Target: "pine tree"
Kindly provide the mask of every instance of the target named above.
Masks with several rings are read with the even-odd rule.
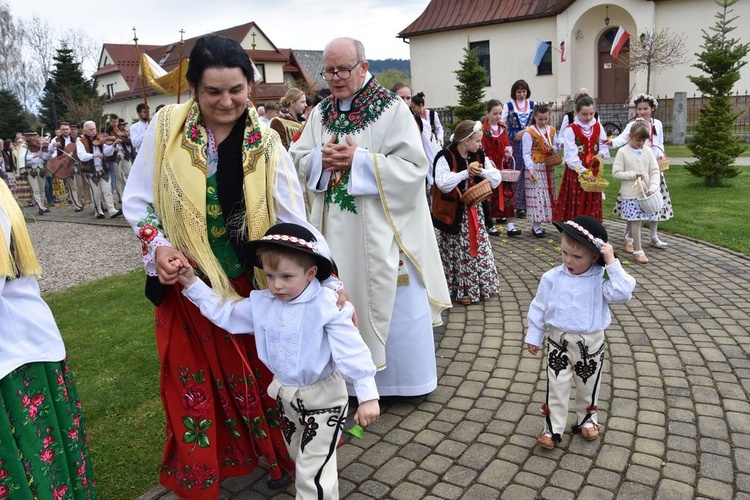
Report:
[[[750,43],[741,44],[738,39],[727,36],[735,29],[731,24],[737,17],[729,18],[729,7],[739,0],[714,0],[722,8],[716,15],[717,21],[714,27],[710,28],[712,34],[702,29],[704,42],[701,46],[704,50],[697,55],[699,63],[692,65],[704,72],[707,76],[690,76],[689,78],[703,94],[711,98],[696,125],[695,134],[687,145],[698,160],[687,164],[686,168],[691,175],[705,179],[706,185],[713,186],[719,184],[720,179],[736,177],[740,172],[733,164],[735,160],[745,149],[732,131],[733,123],[740,113],[733,112],[731,99],[733,86],[740,78],[740,69],[747,63],[743,60],[750,49]]]
[[[473,50],[467,46],[464,50],[464,57],[460,63],[460,69],[453,72],[457,75],[459,83],[455,86],[459,93],[459,105],[452,108],[455,121],[456,124],[462,120],[478,120],[484,113],[485,101],[485,93],[484,89],[486,85],[488,77],[487,72],[483,67],[479,65],[479,61]]]
[[[27,130],[29,126],[26,114],[18,98],[9,90],[5,89],[0,89],[0,138],[13,140],[17,132],[23,132]]]
[[[58,122],[63,121],[80,121],[91,119],[97,120],[100,116],[90,116],[84,117],[72,116],[68,103],[71,98],[75,101],[86,101],[99,98],[94,88],[93,81],[85,78],[80,65],[75,62],[73,50],[69,48],[64,41],[54,57],[55,63],[50,79],[53,84],[53,88],[43,94],[40,100],[39,115],[40,119],[47,129],[54,127],[53,110],[53,98]]]

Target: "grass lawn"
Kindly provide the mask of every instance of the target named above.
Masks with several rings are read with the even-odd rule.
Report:
[[[133,499],[157,485],[164,435],[164,418],[159,391],[159,364],[154,334],[153,307],[144,296],[144,274],[139,270],[128,274],[108,278],[45,296],[53,312],[62,333],[81,399],[87,428],[99,498],[106,499]]]
[[[659,232],[680,234],[702,240],[733,250],[750,255],[750,237],[747,232],[746,214],[748,197],[750,190],[750,167],[739,167],[741,174],[733,179],[725,180],[721,186],[709,188],[701,180],[690,175],[683,166],[673,165],[665,174],[675,213],[674,218],[659,224]],[[606,194],[603,211],[605,217],[615,217],[612,212],[620,185],[611,175],[611,165],[606,165],[604,175],[610,182]]]
[[[677,158],[682,157],[693,157],[693,154],[686,145],[679,145],[665,144],[666,153],[667,157],[673,157]],[[739,156],[746,157],[750,156],[750,145],[745,144],[745,151]],[[668,186],[670,182],[667,180]]]

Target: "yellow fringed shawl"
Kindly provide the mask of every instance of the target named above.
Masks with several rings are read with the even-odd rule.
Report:
[[[11,229],[11,238],[13,242],[14,252],[10,253],[10,242],[6,241],[5,232],[0,229],[0,276],[9,279],[15,279],[18,275],[25,276],[33,275],[38,277],[41,273],[41,266],[34,251],[25,221],[21,210],[6,183],[0,180],[0,209],[10,221]]]
[[[197,101],[191,100],[185,104],[167,106],[157,115],[154,178],[154,208],[160,219],[166,235],[172,246],[194,261],[199,269],[207,276],[218,295],[225,298],[239,299],[226,274],[212,252],[208,238],[206,216],[206,181],[207,165],[205,152],[208,142],[208,134],[201,122]],[[275,219],[272,195],[276,177],[281,145],[278,134],[266,127],[261,128],[259,118],[253,106],[248,102],[249,111],[242,151],[246,210],[243,238],[250,240],[261,238]],[[255,273],[256,284],[265,287],[265,276],[256,268]]]

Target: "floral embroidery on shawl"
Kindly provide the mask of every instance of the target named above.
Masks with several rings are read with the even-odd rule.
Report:
[[[323,125],[327,132],[339,135],[356,134],[377,120],[387,108],[397,103],[400,97],[396,94],[382,87],[373,76],[353,100],[350,111],[340,111],[336,97],[330,96],[321,102],[321,116]]]
[[[182,140],[182,145],[191,155],[193,164],[206,173],[207,167],[206,148],[209,142],[209,134],[200,115],[198,103],[195,100],[188,113]],[[248,111],[244,134],[243,149],[243,170],[245,174],[254,169],[255,162],[254,160],[257,155],[264,154],[260,124],[260,120],[251,101],[247,101],[246,107]]]

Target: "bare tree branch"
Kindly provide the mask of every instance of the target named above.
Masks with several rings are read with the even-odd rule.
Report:
[[[639,38],[630,38],[629,51],[623,51],[616,61],[617,65],[630,71],[647,73],[647,93],[650,89],[651,73],[660,73],[666,69],[687,63],[687,53],[686,36],[682,33],[671,32],[668,27],[648,34],[644,34]]]
[[[0,88],[4,88],[12,92],[17,95],[17,88],[19,81],[23,79],[23,73],[20,73],[19,62],[23,60],[22,51],[24,34],[22,24],[15,22],[10,11],[8,6],[4,3],[0,3]]]

